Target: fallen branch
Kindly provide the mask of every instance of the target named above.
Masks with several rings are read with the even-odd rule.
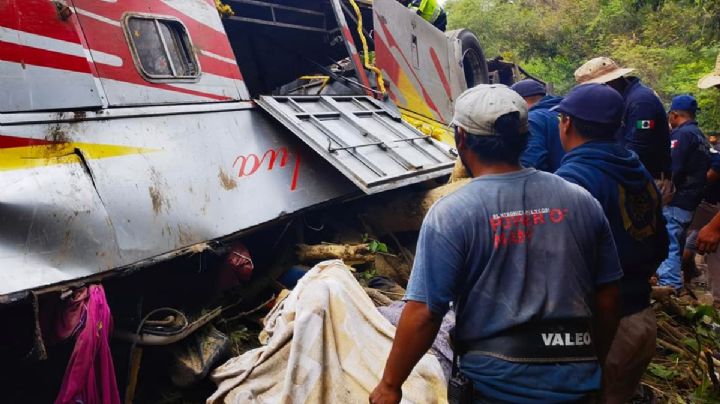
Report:
[[[658,337],[657,339],[657,343],[664,348],[683,356],[688,356],[688,352],[685,350]]]
[[[321,261],[331,259],[341,259],[347,264],[369,263],[375,261],[375,254],[371,250],[369,244],[350,245],[334,244],[324,244],[314,245],[298,244],[297,249],[298,259],[304,263]]]
[[[680,343],[685,339],[689,337],[683,334],[677,329],[665,321],[657,321],[658,328],[674,338],[676,342]]]

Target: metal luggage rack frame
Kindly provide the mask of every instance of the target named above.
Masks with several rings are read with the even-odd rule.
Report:
[[[398,182],[416,183],[431,177],[438,177],[438,171],[451,170],[457,155],[452,148],[422,134],[374,98],[365,96],[262,96],[257,103],[342,172],[366,193],[375,193],[384,190],[391,184]],[[325,123],[328,121],[335,121],[357,136],[356,142],[350,143]],[[385,139],[372,133],[362,119],[369,119],[382,127]],[[352,159],[360,163],[372,174],[360,173],[352,169]],[[385,152],[390,161],[379,156],[372,154],[375,147]],[[303,107],[303,103],[311,103],[323,111],[310,111]],[[408,157],[408,148],[402,149],[404,144],[409,145],[412,150],[422,156]],[[315,134],[310,133],[313,129],[326,137],[327,142],[320,142]],[[404,172],[398,175],[398,165]],[[305,123],[310,123],[310,128],[303,127]],[[348,104],[355,108],[349,110]],[[344,151],[348,155],[339,155]]]

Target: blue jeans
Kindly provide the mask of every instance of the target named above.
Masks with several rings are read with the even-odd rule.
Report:
[[[670,286],[676,289],[680,289],[683,285],[681,269],[681,260],[685,242],[686,232],[692,220],[693,212],[676,207],[671,206],[667,206],[663,208],[663,214],[667,223],[667,229],[669,237],[669,251],[668,258],[662,262],[657,271],[659,285],[664,286]]]

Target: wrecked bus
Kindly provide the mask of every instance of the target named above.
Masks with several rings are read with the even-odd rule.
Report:
[[[406,186],[450,174],[456,155],[447,132],[454,100],[468,87],[487,81],[487,67],[478,39],[467,29],[443,33],[393,0],[228,0],[218,4],[212,0],[137,0],[115,1],[73,0],[0,0],[0,205],[0,307],[25,306],[37,317],[37,299],[47,293],[58,293],[117,274],[130,273],[253,231],[260,227],[319,206]],[[35,350],[43,338],[35,332]]]

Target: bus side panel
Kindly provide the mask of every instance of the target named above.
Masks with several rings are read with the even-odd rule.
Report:
[[[356,187],[287,131],[249,103],[197,106],[193,113],[180,113],[176,107],[150,107],[133,109],[135,116],[115,117],[120,111],[80,114],[69,120],[58,114],[56,123],[17,123],[2,126],[0,140],[0,231],[0,295],[53,284],[132,264],[199,243],[230,235],[316,205],[356,193]]]

